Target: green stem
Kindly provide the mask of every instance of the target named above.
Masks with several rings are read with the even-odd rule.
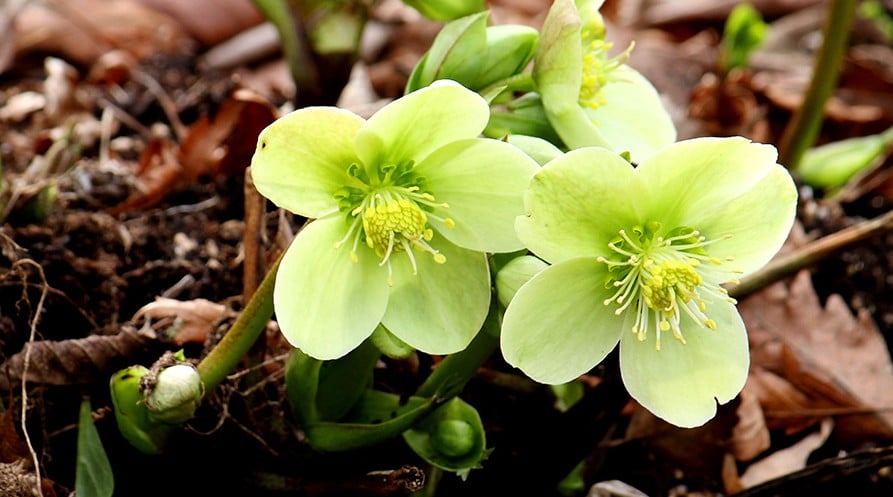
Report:
[[[276,275],[281,257],[270,267],[260,285],[238,317],[221,341],[202,359],[197,368],[208,393],[221,383],[249,351],[265,328],[273,313],[273,305],[272,296]]]
[[[253,0],[254,4],[258,9],[276,28],[282,44],[282,51],[290,69],[291,75],[296,86],[299,98],[304,93],[317,91],[319,86],[319,77],[316,64],[312,54],[312,49],[307,41],[307,37],[298,12],[298,3],[293,1],[275,0]]]
[[[481,366],[492,354],[498,346],[501,315],[497,303],[493,302],[489,313],[482,329],[468,346],[464,350],[450,355],[443,359],[416,392],[416,396],[427,398],[437,396],[439,400],[445,401],[459,394],[464,386],[474,375]],[[494,294],[493,301],[497,300]]]
[[[780,143],[780,162],[793,171],[797,170],[804,154],[816,142],[824,117],[825,104],[834,91],[838,81],[841,64],[847,46],[856,4],[856,0],[830,0],[823,28],[823,43],[816,57],[811,80],[802,104],[786,129]]]

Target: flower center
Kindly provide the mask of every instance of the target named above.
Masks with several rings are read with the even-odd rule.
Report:
[[[604,29],[584,29],[581,34],[583,51],[582,64],[582,80],[578,99],[580,105],[594,110],[605,104],[606,100],[602,92],[603,87],[614,79],[610,73],[627,62],[634,47],[633,42],[621,53],[612,58],[607,57],[614,43],[605,41]]]
[[[611,278],[607,286],[616,289],[615,293],[604,301],[604,305],[617,304],[616,314],[620,315],[630,307],[635,314],[635,320],[631,331],[643,342],[649,330],[654,330],[656,342],[655,349],[660,350],[661,333],[670,331],[682,344],[686,343],[681,327],[681,316],[684,312],[696,323],[711,330],[718,328],[716,322],[708,317],[705,296],[717,297],[732,303],[736,303],[719,284],[728,281],[733,281],[740,272],[723,266],[725,261],[709,256],[706,247],[731,235],[710,241],[693,228],[681,227],[673,230],[666,236],[658,236],[659,223],[651,223],[645,228],[635,227],[632,234],[619,230],[619,237],[607,245],[616,256],[611,259],[599,256],[598,261],[608,265]]]
[[[436,203],[432,194],[419,192],[419,186],[398,186],[390,183],[390,173],[384,176],[387,182],[378,181],[374,186],[368,184],[361,188],[351,188],[338,194],[339,200],[343,200],[349,207],[344,208],[353,219],[345,237],[335,244],[335,248],[339,248],[350,240],[353,242],[350,254],[353,262],[358,262],[357,249],[361,240],[365,240],[365,244],[381,259],[380,265],[388,265],[388,284],[393,286],[391,256],[396,253],[405,253],[409,259],[413,268],[413,274],[417,273],[417,265],[414,252],[419,251],[430,253],[437,264],[446,263],[446,257],[428,243],[434,238],[434,232],[428,225],[429,216],[438,219],[449,228],[456,226],[452,219],[437,217],[433,212],[434,208],[448,208],[447,203]]]

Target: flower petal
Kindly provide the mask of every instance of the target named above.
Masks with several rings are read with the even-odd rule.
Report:
[[[443,236],[461,247],[485,252],[508,252],[520,249],[523,245],[518,239],[513,227],[514,219],[523,213],[523,193],[538,166],[532,159],[515,147],[506,143],[489,139],[467,139],[451,143],[435,151],[415,168],[415,172],[426,179],[427,188],[435,197],[437,202],[445,202],[450,206],[446,208],[436,208],[429,221]],[[448,228],[444,223],[443,218],[449,218],[456,222],[454,228]]]
[[[345,110],[328,107],[308,107],[285,115],[264,129],[259,136],[258,145],[251,164],[251,176],[258,191],[277,205],[290,211],[309,218],[316,218],[338,206],[333,193],[348,183],[347,168],[358,160],[354,152],[353,140],[365,120]]]
[[[671,117],[665,109],[659,95],[651,83],[643,76],[631,67],[624,65],[615,69],[610,75],[610,81],[601,90],[606,103],[598,108],[587,112],[612,150],[619,153],[630,151],[632,161],[638,163],[649,157],[662,148],[673,143],[676,138],[676,129]]]
[[[657,154],[643,161],[636,170],[645,190],[643,213],[649,220],[658,220],[669,229],[680,225],[691,226],[692,220],[701,218],[708,212],[722,210],[725,204],[750,190],[774,168],[777,155],[776,149],[769,145],[757,144],[740,137],[726,138],[697,138],[678,142],[663,149]]]
[[[783,166],[776,165],[752,189],[715,210],[701,213],[701,218],[693,217],[691,226],[696,227],[709,238],[712,233],[714,237],[732,235],[728,239],[715,243],[708,248],[709,254],[722,260],[732,259],[728,264],[730,268],[740,271],[742,275],[748,274],[758,269],[768,262],[780,249],[787,237],[795,220],[798,194],[792,177]]]
[[[418,163],[434,150],[455,140],[476,137],[485,127],[489,118],[489,107],[482,97],[451,80],[439,80],[428,86],[395,100],[373,115],[359,131],[356,137],[355,145],[357,152],[367,167],[378,167],[383,164],[398,164],[412,160]]]
[[[615,315],[613,306],[603,306],[603,301],[610,296],[605,288],[607,266],[598,262],[593,258],[579,258],[566,261],[543,270],[518,290],[505,312],[501,335],[501,348],[506,361],[522,370],[526,375],[541,383],[558,384],[570,381],[586,372],[599,363],[616,345],[620,337],[622,318]]]
[[[357,252],[358,262],[351,262],[349,245],[336,250],[333,245],[345,235],[346,230],[340,216],[313,221],[299,233],[285,253],[279,267],[274,288],[274,306],[278,323],[283,334],[290,343],[312,357],[322,360],[336,359],[351,351],[372,333],[384,314],[388,299],[387,270],[381,266],[373,251],[361,246]]]
[[[680,427],[694,427],[702,425],[715,415],[717,402],[723,404],[734,398],[744,386],[749,369],[749,351],[745,327],[734,305],[717,299],[707,303],[707,313],[717,324],[717,330],[710,330],[699,326],[686,315],[682,316],[682,331],[687,342],[683,344],[666,332],[660,343],[662,348],[657,352],[652,332],[647,340],[640,342],[630,330],[622,333],[620,348],[620,365],[624,384],[633,398],[658,417]],[[633,325],[629,317],[623,328],[629,330]]]
[[[534,175],[524,199],[527,215],[516,220],[516,230],[520,239],[538,256],[553,264],[575,257],[604,255],[608,251],[607,244],[622,230],[639,224],[635,203],[641,200],[633,168],[630,164],[609,150],[594,147],[574,150],[550,162]]]
[[[446,258],[446,263],[437,264],[429,253],[418,251],[413,252],[417,267],[415,274],[407,254],[402,252],[391,255],[394,285],[391,289],[388,306],[382,322],[394,335],[420,351],[430,354],[449,354],[463,350],[479,331],[489,310],[490,294],[489,268],[484,254],[458,247],[436,235],[432,243]]]

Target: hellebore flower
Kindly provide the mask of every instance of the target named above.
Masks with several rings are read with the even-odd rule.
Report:
[[[603,3],[599,0],[561,0],[555,0],[542,27],[539,44],[534,59],[533,77],[550,123],[569,149],[591,146],[601,146],[620,153],[630,152],[633,161],[640,162],[661,148],[674,142],[677,135],[672,120],[664,108],[656,90],[646,78],[624,63],[629,59],[632,45],[617,56],[608,57],[612,44],[606,40],[605,24],[598,10]]]
[[[490,295],[489,269],[484,252],[510,252],[523,247],[513,230],[514,218],[523,212],[522,193],[538,165],[515,147],[499,141],[477,137],[488,121],[489,109],[483,98],[452,81],[441,81],[390,103],[367,121],[347,111],[330,107],[313,107],[297,110],[277,120],[261,133],[250,170],[257,189],[277,205],[302,216],[316,219],[299,233],[284,255],[275,281],[274,306],[279,325],[288,342],[320,361],[341,357],[371,335],[379,323],[408,345],[430,354],[446,354],[462,350],[477,333],[487,313]]]
[[[668,146],[635,168],[616,154],[596,146],[572,151],[546,164],[532,179],[524,200],[527,214],[516,221],[517,234],[535,254],[551,264],[519,289],[505,312],[501,340],[505,360],[541,383],[558,384],[573,380],[603,360],[619,342],[621,376],[631,396],[656,415],[680,427],[700,426],[715,415],[717,401],[725,404],[743,389],[750,362],[745,327],[723,283],[733,282],[768,262],[785,240],[795,217],[797,190],[787,170],[776,163],[777,153],[773,146],[756,144],[740,138],[696,138]]]

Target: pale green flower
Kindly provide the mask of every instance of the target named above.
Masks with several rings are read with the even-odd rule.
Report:
[[[656,415],[681,427],[700,426],[715,414],[716,402],[725,403],[737,395],[747,379],[749,352],[745,329],[732,299],[722,285],[762,267],[780,248],[793,224],[798,193],[787,170],[776,163],[776,148],[739,138],[700,138],[672,144],[635,167],[610,151],[596,147],[575,150],[546,164],[532,179],[524,200],[527,215],[517,220],[518,235],[535,254],[552,264],[520,288],[505,312],[501,341],[505,359],[537,381],[554,385],[571,381],[603,360],[619,342],[622,378],[632,397]]]
[[[640,162],[661,148],[674,142],[676,138],[675,127],[656,90],[646,78],[625,63],[633,49],[632,45],[616,56],[608,56],[613,44],[606,40],[606,29],[599,11],[603,0],[555,0],[544,22],[534,60],[533,76],[549,121],[567,147],[573,149],[588,146],[601,146],[620,153],[629,152],[634,162]]]
[[[261,133],[250,171],[258,191],[282,208],[314,220],[297,235],[282,259],[275,283],[274,303],[278,324],[289,342],[314,358],[325,360],[341,357],[369,337],[380,323],[401,340],[424,353],[445,354],[462,350],[478,331],[489,309],[490,279],[485,252],[510,252],[523,247],[513,230],[514,218],[523,212],[522,193],[538,164],[508,143],[477,137],[490,117],[487,103],[478,95],[452,81],[441,81],[394,101],[366,121],[345,110],[329,107],[304,108],[280,118]]]

